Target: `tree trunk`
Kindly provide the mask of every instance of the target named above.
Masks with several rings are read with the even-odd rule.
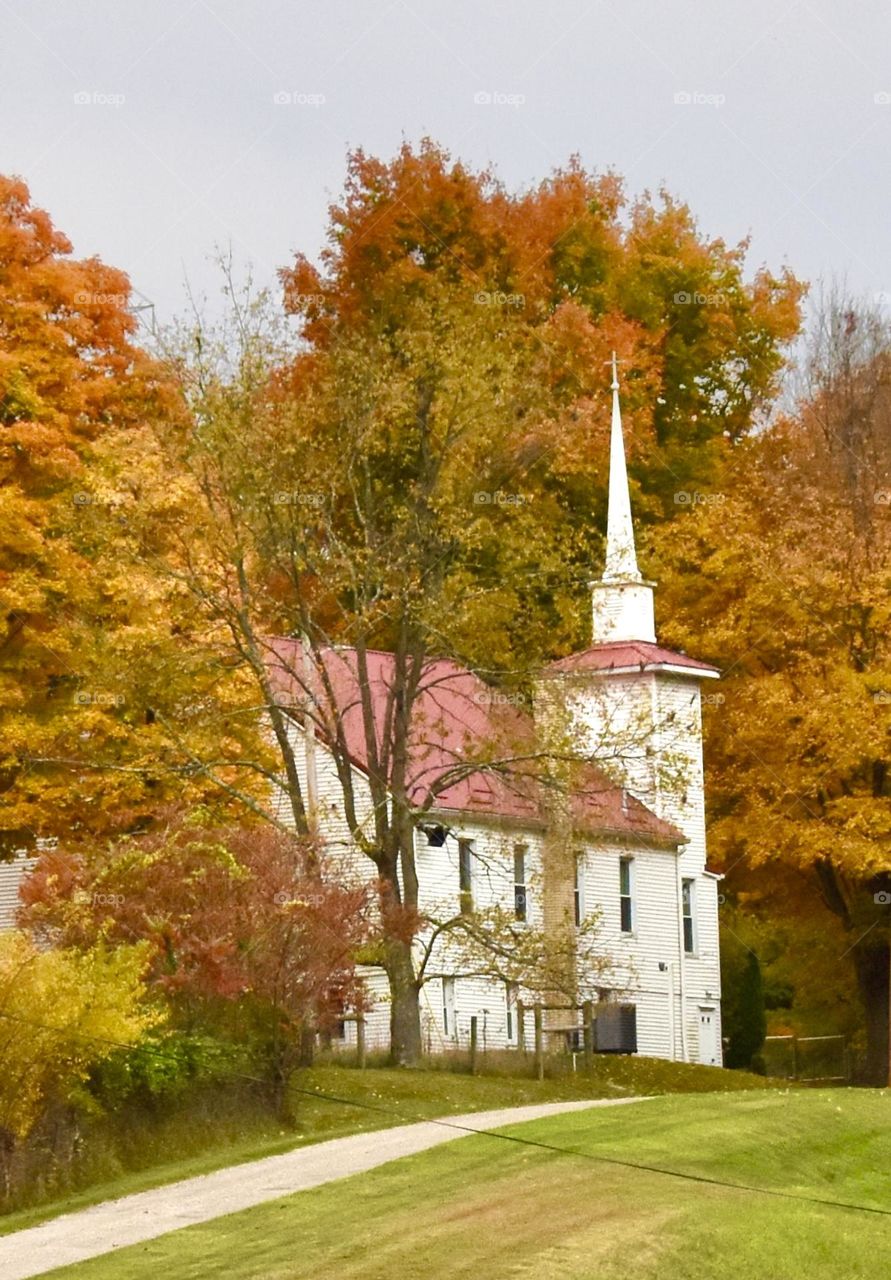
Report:
[[[875,945],[855,948],[853,954],[854,963],[861,1000],[863,1005],[866,1035],[866,1057],[864,1083],[876,1086],[884,1086],[889,1083],[889,944]]]
[[[394,1066],[415,1066],[420,1061],[422,1050],[418,983],[415,975],[411,944],[397,939],[388,941],[385,968],[389,981],[391,1004],[390,1031],[390,1059]]]

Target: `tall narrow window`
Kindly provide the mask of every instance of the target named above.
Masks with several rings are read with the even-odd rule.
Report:
[[[457,1029],[456,1022],[456,1004],[455,977],[442,977],[443,1018],[443,1030],[445,1036],[454,1038]]]
[[[574,920],[576,927],[580,927],[584,918],[585,909],[584,854],[576,853],[574,892]]]
[[[526,845],[517,845],[514,850],[514,906],[515,918],[519,921],[525,921],[527,917],[526,880]]]
[[[467,914],[473,911],[473,890],[472,877],[473,843],[467,839],[460,839],[459,844],[459,902],[461,914]]]
[[[682,879],[682,912],[684,951],[688,954],[694,954],[696,945],[695,926],[695,883],[693,879]]]
[[[516,1014],[519,991],[519,984],[512,982],[505,982],[506,1015],[506,1037],[508,1041],[513,1041],[518,1032]]]
[[[623,856],[619,861],[620,928],[622,932],[629,933],[633,932],[634,926],[633,871],[633,859]]]

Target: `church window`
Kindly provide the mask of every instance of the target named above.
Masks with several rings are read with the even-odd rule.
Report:
[[[526,874],[526,845],[517,845],[514,850],[514,908],[515,918],[519,921],[525,921],[527,917]]]
[[[580,927],[583,921],[585,912],[584,854],[577,853],[575,863],[574,895],[574,920],[576,927]]]
[[[695,925],[695,880],[684,878],[682,882],[682,912],[684,951],[688,954],[694,954],[696,946]]]
[[[633,859],[629,857],[622,857],[619,861],[620,928],[623,933],[632,933],[634,929],[633,864]]]
[[[470,914],[473,910],[473,888],[472,877],[473,843],[470,839],[460,839],[459,844],[459,898],[460,910],[462,914]]]

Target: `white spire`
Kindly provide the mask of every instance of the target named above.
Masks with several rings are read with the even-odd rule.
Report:
[[[620,408],[616,353],[612,353],[612,408],[607,533],[605,564],[602,578],[593,584],[593,644],[626,640],[655,641],[653,598],[652,585],[642,578],[637,563]]]
[[[612,418],[611,423],[607,536],[605,566],[603,576],[603,582],[642,581],[637,564],[620,408],[616,353],[612,352]]]

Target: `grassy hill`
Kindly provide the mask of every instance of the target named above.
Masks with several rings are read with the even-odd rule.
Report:
[[[35,1184],[26,1200],[0,1218],[0,1235],[93,1203],[329,1138],[429,1117],[545,1101],[723,1089],[763,1089],[771,1084],[759,1076],[644,1058],[596,1057],[591,1073],[571,1073],[565,1057],[548,1061],[549,1077],[542,1081],[512,1074],[517,1061],[492,1055],[484,1074],[473,1076],[446,1068],[448,1064],[434,1059],[423,1069],[409,1071],[377,1068],[362,1071],[330,1063],[294,1075],[294,1121],[286,1124],[247,1098],[193,1098],[187,1094],[168,1106],[101,1117],[84,1137],[91,1154],[80,1181],[64,1194],[48,1194]]]
[[[885,1280],[891,1248],[891,1218],[891,1194],[891,1094],[885,1091],[827,1090],[663,1097],[631,1107],[570,1114],[501,1131],[560,1150],[504,1141],[493,1135],[473,1136],[358,1176],[173,1234],[51,1275],[61,1280],[201,1280],[224,1275],[230,1280],[392,1280],[479,1280],[660,1280],[841,1280]]]

